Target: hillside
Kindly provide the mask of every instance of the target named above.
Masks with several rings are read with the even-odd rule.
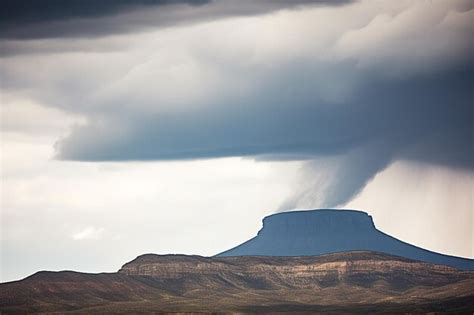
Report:
[[[56,272],[40,272],[22,280],[8,283],[0,284],[0,311],[4,314],[15,314],[25,312],[82,314],[86,313],[117,314],[163,312],[212,312],[216,311],[254,313],[283,311],[298,312],[329,312],[336,313],[381,311],[392,312],[418,311],[422,312],[448,310],[458,312],[472,312],[474,308],[474,272],[459,271],[451,267],[431,264],[375,252],[350,252],[311,257],[210,257],[178,255],[143,255],[124,265],[117,273],[87,274],[68,271]]]

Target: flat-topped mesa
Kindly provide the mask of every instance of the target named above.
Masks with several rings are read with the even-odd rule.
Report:
[[[342,232],[346,235],[354,233],[359,233],[366,230],[375,230],[375,226],[373,222],[372,217],[365,212],[354,210],[328,210],[322,209],[320,210],[296,211],[276,213],[268,216],[263,219],[263,227],[257,234],[270,233],[276,231],[286,233],[293,235],[303,234],[326,233]]]
[[[321,210],[291,211],[274,214],[264,218],[262,228],[255,237],[231,249],[221,253],[216,256],[306,256],[319,255],[338,252],[361,251],[375,251],[428,262],[436,264],[442,264],[464,270],[474,270],[474,260],[435,253],[403,242],[376,229],[371,216],[364,212],[353,210],[339,210],[323,209]]]

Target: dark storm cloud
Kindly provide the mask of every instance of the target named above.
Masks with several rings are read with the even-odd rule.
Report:
[[[10,41],[15,43],[54,44],[59,51],[71,41],[77,54],[55,54],[49,57],[44,54],[40,63],[29,56],[11,56],[2,64],[4,88],[50,106],[85,117],[88,124],[72,128],[70,135],[58,141],[56,147],[58,159],[87,161],[171,160],[242,156],[270,160],[309,160],[306,171],[315,176],[325,171],[324,163],[331,171],[324,179],[308,180],[305,189],[298,191],[285,205],[296,206],[300,200],[316,198],[313,193],[323,186],[324,195],[317,196],[319,206],[335,206],[351,199],[373,176],[396,160],[407,159],[473,171],[473,69],[472,47],[467,39],[472,35],[472,3],[412,3],[393,11],[382,12],[374,3],[364,2],[350,7],[351,14],[339,19],[346,7],[323,10],[293,11],[257,19],[234,19],[192,28],[178,28],[165,32],[125,36],[129,41],[140,40],[147,42],[142,51],[137,43],[130,43],[133,49],[116,54],[83,54],[84,50],[115,45],[115,38],[102,38],[96,41],[63,40],[53,41]],[[31,23],[41,33],[23,33],[29,36],[83,36],[125,32],[147,25],[170,25],[222,16],[251,15],[315,1],[240,1],[223,0],[211,2],[151,5],[145,10],[113,9],[117,14],[102,13],[91,19],[74,19]],[[62,22],[64,27],[53,29],[39,26]],[[426,12],[424,20],[417,17],[421,11]]]
[[[93,30],[95,25],[74,24],[70,27],[65,29],[54,26],[61,26],[63,22],[67,22],[76,19],[95,19],[103,17],[116,15],[124,12],[128,12],[139,9],[147,9],[159,6],[176,4],[201,5],[210,2],[206,0],[105,0],[101,1],[89,0],[71,0],[67,1],[57,0],[45,0],[41,1],[21,0],[7,0],[2,2],[2,10],[0,14],[0,37],[13,39],[18,38],[22,39],[35,38],[61,37],[99,34],[112,32],[111,28]],[[122,31],[122,26],[118,25],[117,33]],[[92,20],[88,22],[95,24]],[[73,28],[77,25],[77,29]]]
[[[185,4],[196,5],[208,3],[209,0],[112,0],[103,0],[99,1],[91,0],[70,0],[66,1],[60,0],[44,0],[40,1],[22,0],[4,0],[2,3],[2,10],[0,17],[4,25],[15,25],[23,23],[33,23],[46,22],[76,18],[100,17],[106,15],[115,14],[121,11],[129,10],[137,7],[156,6],[170,4]]]
[[[474,70],[466,69],[413,77],[405,80],[373,78],[362,86],[354,97],[343,104],[328,104],[324,100],[310,97],[310,92],[287,95],[282,94],[283,87],[273,86],[272,90],[263,91],[266,96],[256,100],[238,100],[221,110],[211,109],[135,118],[131,114],[125,123],[130,129],[123,135],[103,133],[109,128],[101,122],[76,129],[71,136],[58,144],[61,159],[91,161],[144,160],[163,160],[209,158],[232,156],[256,156],[265,159],[317,159],[307,164],[306,171],[315,178],[324,169],[318,157],[334,157],[336,164],[328,178],[319,179],[315,182],[310,178],[303,187],[282,205],[282,209],[296,208],[305,199],[307,204],[330,207],[343,204],[355,196],[373,176],[397,159],[407,159],[465,169],[474,170],[473,127],[473,90]],[[295,80],[288,89],[300,90],[304,80]],[[316,202],[311,202],[315,192],[320,191],[322,186],[324,193]],[[111,124],[120,124],[119,120]]]
[[[32,39],[99,36],[129,32],[146,27],[169,26],[228,16],[252,15],[265,13],[280,9],[289,8],[301,5],[323,4],[328,5],[340,5],[350,2],[350,0],[266,0],[258,1],[240,0],[221,0],[217,1],[205,0],[70,0],[45,0],[41,1],[27,0],[4,0],[0,13],[0,38],[9,39]]]
[[[381,147],[389,147],[387,154],[395,158],[409,158],[464,167],[472,167],[472,149],[473,116],[472,93],[473,71],[469,69],[402,80],[384,80],[375,78],[358,91],[357,95],[345,104],[330,104],[306,94],[283,95],[278,85],[271,90],[265,91],[260,99],[237,100],[224,107],[203,109],[133,118],[130,114],[125,124],[132,128],[130,133],[122,138],[103,136],[98,133],[103,125],[89,125],[76,129],[71,137],[60,143],[61,158],[83,160],[152,160],[185,159],[232,156],[264,155],[269,158],[273,155],[292,156],[296,158],[338,154],[363,145],[379,143]],[[285,88],[299,90],[303,81],[295,81]]]

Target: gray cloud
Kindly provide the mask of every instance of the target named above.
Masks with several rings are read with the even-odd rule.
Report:
[[[55,0],[34,1],[28,0],[4,0],[2,4],[2,11],[0,15],[0,38],[14,40],[78,37],[91,37],[125,33],[151,27],[164,26],[170,26],[214,19],[222,17],[253,15],[266,13],[276,10],[305,5],[339,5],[348,3],[352,0],[263,0],[259,1],[241,0],[221,0],[217,1],[205,0],[107,0],[100,1],[88,0],[71,0],[67,1]],[[3,54],[11,53],[12,47],[5,47]]]
[[[111,160],[163,160],[209,158],[229,156],[259,156],[263,159],[313,159],[317,157],[335,157],[335,164],[329,167],[330,173],[321,178],[319,173],[326,163],[320,159],[309,162],[304,171],[310,174],[301,189],[295,189],[295,195],[282,205],[282,209],[317,206],[328,207],[344,204],[357,194],[373,176],[396,159],[411,159],[423,162],[442,164],[450,167],[474,169],[472,86],[474,72],[470,69],[399,80],[386,80],[372,78],[346,104],[331,104],[319,99],[309,98],[310,88],[304,93],[291,93],[292,97],[285,97],[278,86],[264,92],[266,96],[259,100],[236,100],[223,110],[208,109],[145,117],[130,117],[125,121],[109,121],[76,128],[71,136],[58,143],[59,157],[63,159],[96,161]],[[291,82],[285,81],[286,86],[298,90],[304,79]],[[127,133],[113,132],[108,123],[117,126],[126,126]]]
[[[323,208],[341,206],[358,194],[373,177],[379,172],[388,166],[392,162],[391,150],[382,143],[375,143],[354,149],[344,154],[329,158],[317,158],[306,163],[300,171],[301,183],[295,187],[293,194],[281,204],[279,211],[285,211],[291,209],[298,209]]]
[[[225,156],[272,155],[300,156],[331,155],[343,153],[353,148],[377,141],[390,148],[391,155],[398,158],[422,159],[440,163],[471,167],[472,139],[472,91],[473,73],[471,69],[440,73],[400,80],[375,78],[365,83],[351,99],[342,104],[332,104],[311,93],[312,85],[303,88],[305,71],[301,69],[301,79],[293,81],[288,72],[281,75],[286,79],[261,92],[260,98],[229,100],[225,107],[200,108],[183,112],[133,117],[133,113],[118,113],[117,120],[98,116],[96,122],[75,129],[71,137],[59,143],[60,157],[66,159],[91,160],[159,160],[204,158]],[[109,124],[126,128],[128,134],[104,133],[110,128]]]
[[[56,25],[68,25],[70,20],[86,19],[94,24],[93,19],[117,15],[123,12],[128,12],[140,9],[148,9],[161,6],[182,4],[187,5],[200,5],[210,2],[206,0],[137,0],[131,1],[127,0],[83,1],[75,1],[46,0],[41,2],[26,0],[7,0],[2,3],[3,10],[0,16],[0,26],[2,30],[0,33],[0,37],[5,38],[19,38],[23,39],[34,38],[63,37],[85,35],[104,32],[104,35],[112,30],[103,30],[99,28],[95,31],[83,24],[78,23],[77,27],[72,26],[68,28],[64,29],[53,27]],[[122,31],[120,27],[117,32]]]
[[[298,189],[286,205],[304,203],[331,206],[342,204],[357,194],[375,174],[397,159],[407,159],[473,170],[473,72],[472,47],[465,43],[471,36],[470,16],[474,12],[468,2],[460,1],[452,4],[441,2],[434,6],[427,2],[391,8],[381,13],[369,3],[354,3],[345,14],[346,7],[323,11],[316,10],[289,12],[260,19],[232,19],[228,21],[136,36],[141,43],[146,42],[145,48],[111,54],[56,54],[42,62],[26,57],[7,57],[3,65],[4,87],[13,94],[18,93],[42,103],[84,116],[88,122],[72,129],[70,135],[58,141],[56,147],[59,159],[89,161],[166,160],[207,158],[230,156],[249,156],[257,159],[294,160],[310,160],[305,171],[311,174],[303,189]],[[324,196],[311,194],[319,191],[321,166],[327,163],[331,172],[324,177]],[[418,12],[425,12],[424,19],[418,19]],[[40,75],[48,71],[48,81]],[[384,30],[385,37],[379,34],[380,29]],[[84,46],[96,46],[95,41]]]

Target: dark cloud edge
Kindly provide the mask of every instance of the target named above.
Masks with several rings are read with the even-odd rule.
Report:
[[[41,1],[23,0],[4,0],[0,13],[0,40],[26,40],[77,37],[96,37],[131,32],[148,27],[163,27],[190,23],[232,16],[242,16],[263,14],[281,9],[297,7],[303,5],[318,5],[337,6],[350,3],[355,0],[282,0],[274,1],[268,0],[256,1],[244,0],[239,2],[232,0],[105,0],[98,1],[92,0],[45,0]],[[177,5],[190,6],[195,12],[191,14],[186,10],[175,12],[165,18],[134,20],[120,19],[121,14],[128,13],[139,10],[163,9],[170,8]],[[104,21],[104,18],[118,18],[112,21]],[[85,18],[88,23],[83,23]]]

